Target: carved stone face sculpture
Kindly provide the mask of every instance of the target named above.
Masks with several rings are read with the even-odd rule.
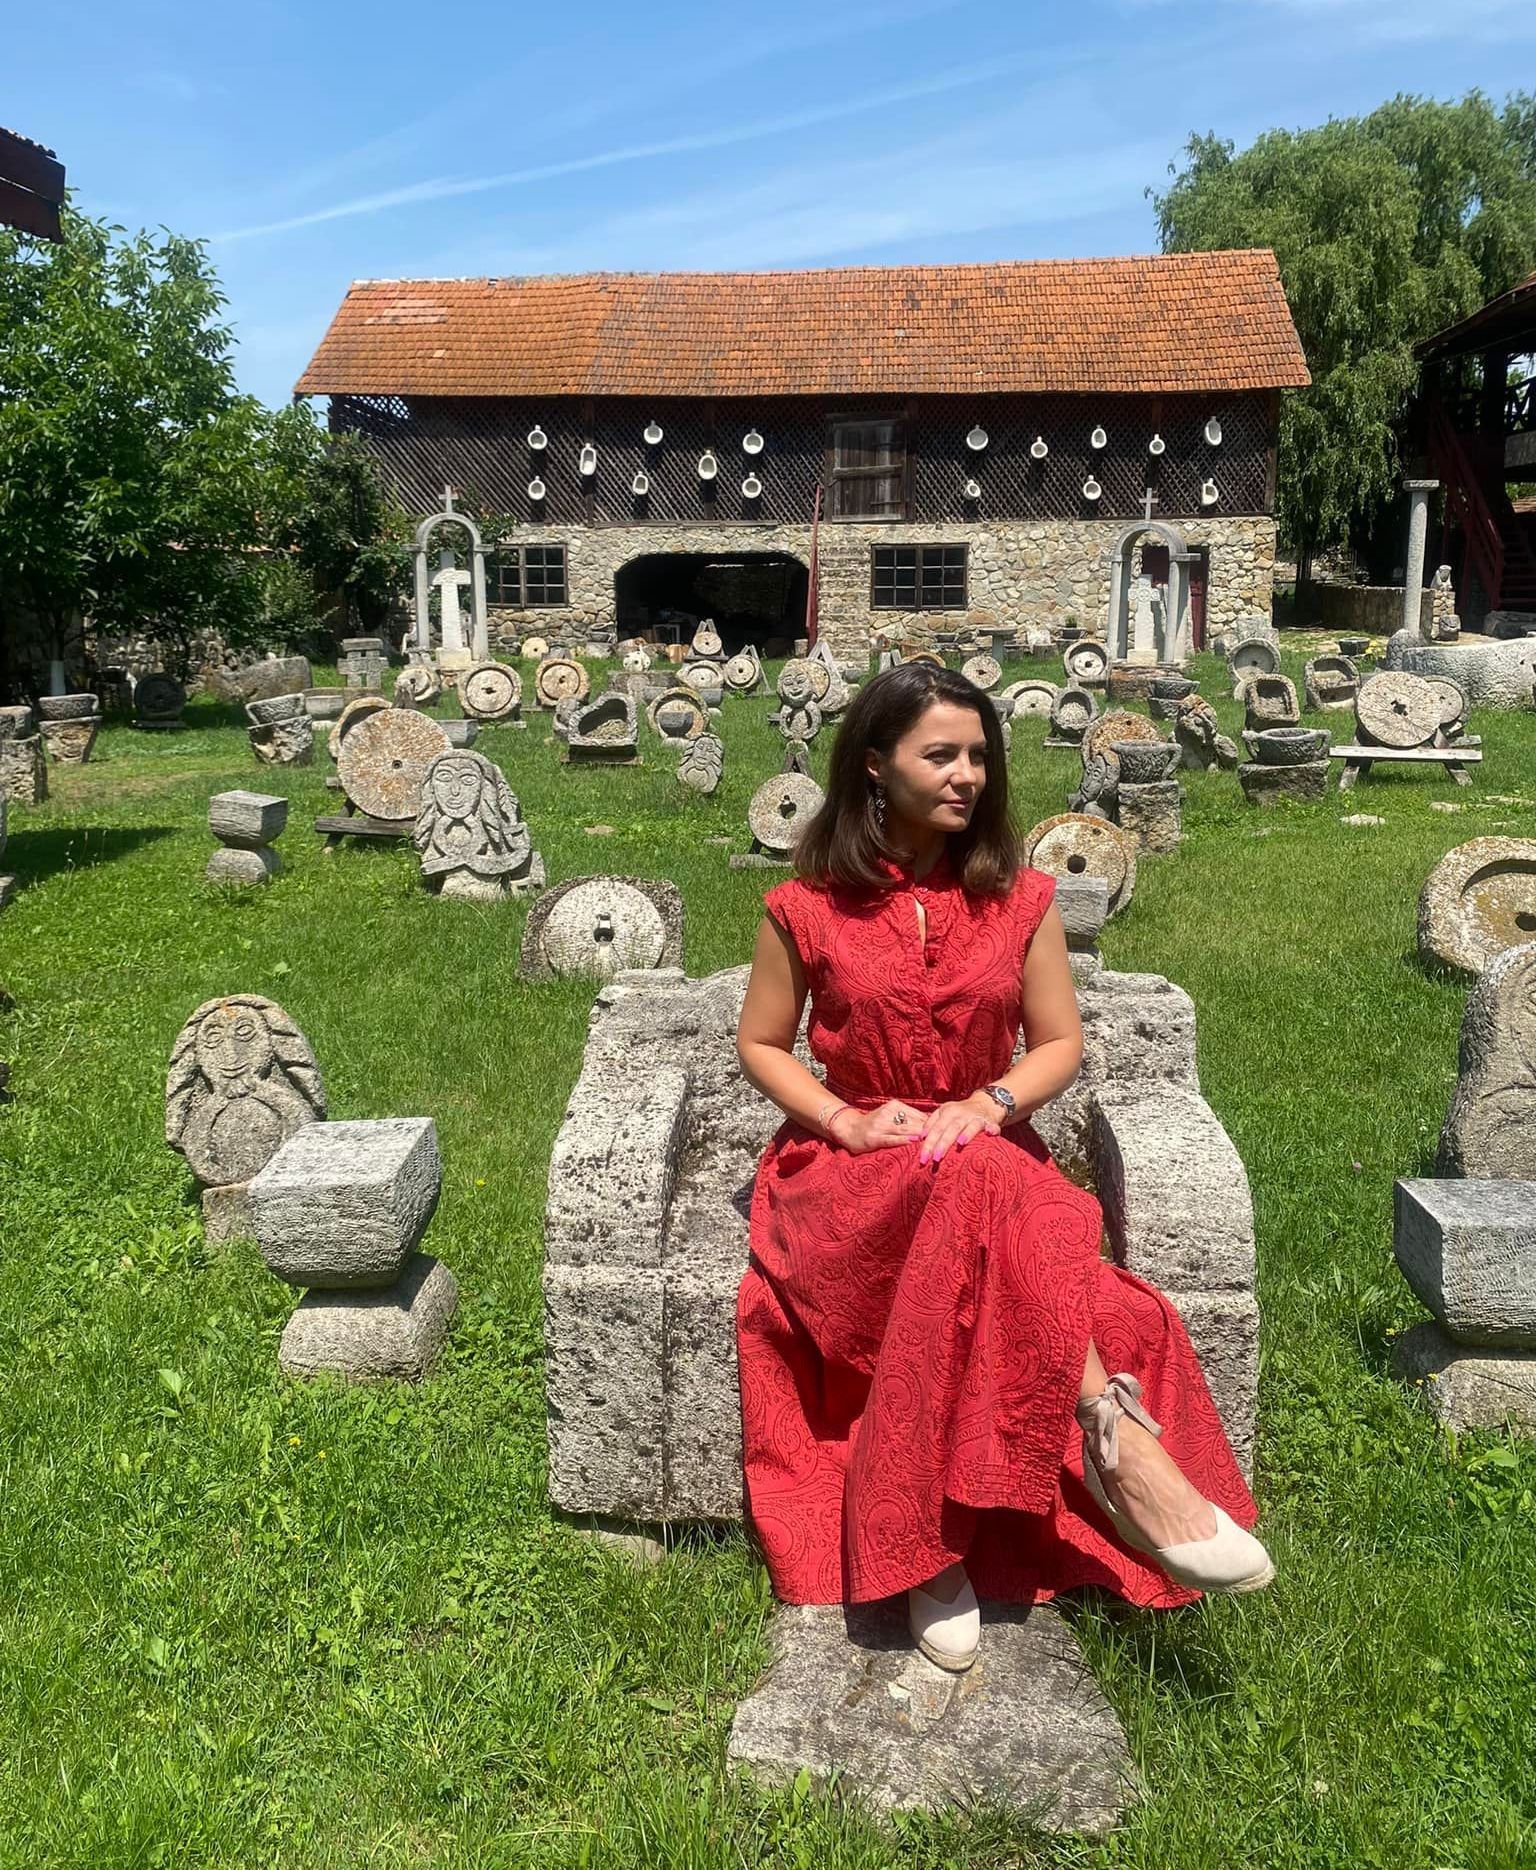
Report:
[[[319,1071],[307,1040],[279,1005],[259,995],[236,995],[204,1003],[187,1021],[174,1044],[167,1083],[166,1137],[203,1184],[216,1187],[246,1181],[259,1172],[287,1138],[306,1123],[325,1117],[325,1098]]]
[[[521,874],[531,862],[532,846],[528,827],[521,819],[517,801],[499,768],[480,754],[467,750],[450,750],[435,757],[424,776],[422,808],[416,822],[414,840],[420,855],[423,876],[428,878],[462,870],[483,878],[497,878]]]

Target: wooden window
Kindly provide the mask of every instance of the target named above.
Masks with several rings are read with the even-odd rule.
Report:
[[[530,546],[520,548],[504,548],[487,557],[487,600],[490,604],[514,608],[557,607],[567,604],[566,549],[562,545]]]
[[[829,518],[870,518],[899,519],[905,517],[905,459],[904,424],[895,419],[833,420],[829,453]]]
[[[873,608],[915,610],[965,609],[967,605],[967,547],[963,545],[931,545],[872,547],[871,603]]]

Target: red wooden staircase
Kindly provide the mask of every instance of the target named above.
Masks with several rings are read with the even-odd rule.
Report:
[[[1489,610],[1536,610],[1536,531],[1529,516],[1516,514],[1503,490],[1479,474],[1462,437],[1453,428],[1444,405],[1435,406],[1428,439],[1431,470],[1445,488],[1448,512],[1461,527],[1466,541],[1467,565],[1474,571],[1487,594]]]

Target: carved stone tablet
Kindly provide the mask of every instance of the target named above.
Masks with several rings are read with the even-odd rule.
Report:
[[[1536,940],[1536,838],[1478,837],[1448,852],[1432,870],[1419,897],[1416,934],[1420,956],[1477,975],[1501,951]]]
[[[1502,1181],[1536,1182],[1536,942],[1508,948],[1490,960],[1468,999],[1460,1031],[1458,1080],[1441,1137],[1438,1171],[1443,1176],[1496,1178]],[[1528,1293],[1536,1293],[1527,1264],[1516,1276]],[[1531,1230],[1536,1231],[1535,1203],[1526,1216]]]
[[[561,701],[572,698],[584,699],[588,693],[589,681],[585,667],[575,658],[563,656],[548,656],[541,663],[535,675],[535,691],[540,704],[551,710]]]
[[[1049,716],[1058,691],[1057,685],[1047,680],[1019,680],[1000,691],[1004,698],[1011,698],[1013,718],[1029,715],[1038,716]]]
[[[819,704],[812,699],[794,706],[786,702],[781,705],[776,718],[780,733],[787,740],[793,740],[808,744],[815,739],[821,728],[823,717]]]
[[[338,758],[338,770],[344,792],[357,810],[382,820],[415,820],[420,809],[422,783],[431,761],[449,748],[448,737],[438,722],[419,712],[393,709],[387,705],[347,727]]]
[[[780,774],[764,782],[754,794],[749,806],[748,819],[754,836],[765,852],[790,853],[807,823],[824,801],[822,790],[813,779],[797,774]]]
[[[696,627],[691,646],[692,654],[696,657],[713,659],[720,657],[723,646],[719,633],[711,621],[705,619]]]
[[[1067,646],[1063,654],[1063,665],[1068,681],[1080,685],[1087,683],[1102,684],[1107,677],[1110,659],[1107,647],[1100,639],[1083,638]]]
[[[680,741],[694,738],[706,731],[709,717],[705,704],[687,687],[679,686],[667,690],[648,704],[646,712],[651,727],[663,740]]]
[[[1114,825],[1094,816],[1066,813],[1043,820],[1028,833],[1023,846],[1026,865],[1059,876],[1095,876],[1103,878],[1109,892],[1109,913],[1111,917],[1131,901],[1136,879],[1136,842]]]
[[[347,702],[328,733],[327,750],[332,761],[338,761],[342,744],[349,732],[361,721],[388,708],[390,703],[381,695],[355,697]]]
[[[786,662],[779,675],[778,690],[781,699],[797,703],[808,698],[819,702],[827,693],[832,681],[832,670],[820,659],[807,657],[792,659]]]
[[[1428,744],[1434,738],[1441,721],[1441,697],[1433,687],[1416,675],[1399,671],[1381,671],[1364,681],[1355,700],[1357,725],[1362,735],[1382,746],[1408,749]]]
[[[1084,732],[1082,746],[1085,759],[1091,754],[1101,752],[1117,742],[1163,742],[1165,737],[1149,718],[1124,709],[1111,709],[1092,721]]]
[[[681,782],[704,794],[711,794],[716,790],[723,773],[723,743],[718,735],[704,733],[685,743],[685,750],[678,766],[678,777]]]
[[[989,693],[996,688],[1001,678],[1001,666],[995,657],[986,653],[979,653],[968,658],[962,665],[960,673],[977,687]]]
[[[262,1169],[291,1134],[325,1116],[325,1097],[319,1070],[307,1039],[278,1004],[260,995],[234,995],[206,1002],[190,1016],[173,1045],[166,1089],[166,1141],[185,1158],[193,1174],[206,1186],[223,1186],[248,1180]]]
[[[474,665],[460,678],[459,691],[461,705],[467,717],[481,722],[496,722],[511,718],[517,713],[521,702],[522,682],[519,672],[503,662],[487,660]]]
[[[575,879],[558,886],[533,906],[525,925],[518,972],[525,979],[585,977],[606,981],[623,968],[681,967],[684,907],[678,887],[666,880],[601,876]]]
[[[397,677],[394,688],[394,702],[397,707],[423,707],[431,705],[440,697],[442,690],[441,680],[433,669],[424,663],[405,667]]]
[[[499,893],[509,880],[529,876],[533,862],[532,836],[503,774],[487,757],[469,750],[448,749],[437,754],[428,764],[420,790],[420,806],[413,833],[424,881],[437,883],[443,894],[483,898]],[[476,888],[477,883],[495,886],[491,889]]]

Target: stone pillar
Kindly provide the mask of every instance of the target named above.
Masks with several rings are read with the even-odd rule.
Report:
[[[1409,525],[1405,572],[1403,627],[1417,635],[1422,635],[1422,615],[1423,577],[1426,546],[1428,498],[1440,486],[1437,480],[1409,480],[1403,482],[1410,499]]]

